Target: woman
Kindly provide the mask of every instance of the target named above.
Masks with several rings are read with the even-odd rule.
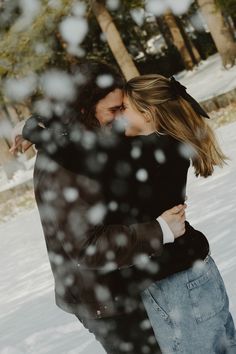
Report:
[[[208,177],[212,174],[215,166],[223,166],[226,158],[217,143],[213,132],[203,116],[208,117],[194,99],[188,95],[185,88],[173,78],[170,80],[160,75],[148,75],[135,78],[126,84],[123,113],[126,121],[126,134],[134,143],[142,138],[142,149],[146,152],[147,160],[142,165],[145,170],[157,199],[158,212],[184,201],[187,174],[191,159],[196,176]],[[223,281],[213,260],[209,255],[205,254],[204,262],[198,262],[189,269],[175,274],[153,284],[142,292],[142,299],[148,314],[158,342],[163,353],[172,353],[179,352],[187,354],[202,353],[213,354],[236,353],[236,335],[233,321],[228,306],[228,299]],[[174,251],[178,256],[182,254],[182,249],[188,249],[193,255],[195,247],[199,247],[199,241],[192,242],[193,234],[191,228],[187,227],[185,237],[180,238],[179,247],[175,242]],[[146,212],[152,218],[152,207],[147,204],[143,206],[142,214]],[[173,245],[165,245],[166,252],[173,252]]]

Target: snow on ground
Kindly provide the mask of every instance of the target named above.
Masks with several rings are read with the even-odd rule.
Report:
[[[12,179],[8,180],[4,180],[4,184],[0,187],[0,192],[4,191],[4,190],[12,188],[27,181],[32,180],[33,176],[33,171],[32,169],[28,170],[23,170],[19,169],[14,175]]]
[[[10,221],[0,225],[1,248],[0,253],[0,334],[0,354],[42,354],[46,353],[55,354],[75,354],[79,353],[84,354],[100,354],[104,353],[99,344],[95,343],[93,336],[88,333],[74,316],[67,314],[56,307],[54,300],[53,285],[53,281],[42,233],[38,212],[36,209],[21,214]]]
[[[3,170],[4,169],[0,169],[0,192],[14,187],[30,180],[33,178],[33,168],[36,157],[35,155],[34,157],[29,160],[24,161],[20,161],[22,162],[22,166],[23,168],[16,171],[13,176],[10,180],[7,180],[6,176]],[[21,155],[23,159],[25,159],[25,155]]]
[[[221,59],[218,53],[211,56],[206,60],[201,62],[198,67],[195,67],[193,71],[183,71],[175,76],[182,84],[186,86],[189,93],[196,99],[200,101],[204,101],[208,99],[230,91],[236,87],[236,66],[233,67],[227,70],[222,67]]]
[[[37,209],[25,212],[0,225],[0,238],[1,242],[0,259],[0,354],[104,354],[103,349],[72,315],[67,314],[57,308],[54,302],[53,281],[43,237]],[[213,255],[221,271],[227,287],[230,299],[230,304],[234,318],[236,319],[236,288],[235,284],[236,262],[236,226],[235,222],[236,210],[236,123],[232,123],[218,129],[218,134],[225,151],[232,160],[224,169],[218,169],[213,176],[206,179],[200,178],[196,179],[190,169],[187,193],[188,197],[188,218],[194,226],[203,231],[209,238]]]

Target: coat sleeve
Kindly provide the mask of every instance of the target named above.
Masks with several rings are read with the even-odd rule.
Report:
[[[157,221],[152,221],[150,222],[129,225],[107,225],[92,227],[88,230],[85,240],[80,246],[78,252],[79,266],[86,268],[106,268],[111,270],[125,268],[135,265],[139,265],[144,260],[155,255],[155,257],[161,255],[163,248],[163,237],[161,227]]]
[[[44,128],[38,124],[42,123],[42,121],[41,117],[37,115],[33,115],[26,120],[22,130],[22,134],[23,138],[29,141],[33,144],[38,144],[43,143],[43,134]]]
[[[23,138],[29,141],[34,144],[37,150],[41,151],[45,154],[50,158],[54,160],[62,166],[72,172],[77,173],[81,172],[82,166],[80,160],[80,164],[77,163],[77,159],[73,157],[79,155],[85,157],[91,149],[92,153],[96,152],[95,146],[91,146],[88,150],[83,145],[83,141],[71,138],[71,132],[72,136],[76,129],[79,133],[81,127],[77,124],[67,126],[63,124],[57,124],[52,122],[51,121],[49,125],[45,124],[45,119],[37,115],[33,115],[27,119],[23,128],[22,134]],[[40,126],[40,123],[42,122],[45,127]]]

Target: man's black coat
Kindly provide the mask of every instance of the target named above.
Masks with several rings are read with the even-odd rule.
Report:
[[[180,143],[168,136],[158,136],[154,134],[144,137],[126,138],[115,132],[111,133],[87,131],[76,123],[69,128],[54,123],[44,129],[38,126],[38,120],[33,117],[28,120],[24,128],[23,134],[26,139],[35,143],[38,150],[34,173],[35,196],[39,210],[50,261],[55,281],[55,293],[58,306],[69,312],[75,313],[81,317],[104,317],[132,311],[140,302],[139,293],[153,282],[188,268],[198,259],[204,259],[209,251],[209,245],[204,235],[186,223],[186,233],[172,244],[163,245],[161,228],[155,218],[164,211],[184,201],[186,180],[190,160],[183,156]]]

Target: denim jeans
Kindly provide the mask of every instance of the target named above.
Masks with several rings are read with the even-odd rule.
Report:
[[[196,263],[193,267],[188,270],[176,274],[153,284],[142,293],[142,299],[162,352],[165,354],[177,353],[192,354],[236,354],[236,333],[232,317],[229,311],[229,305],[228,298],[222,278],[212,258],[208,256],[205,261]]]

